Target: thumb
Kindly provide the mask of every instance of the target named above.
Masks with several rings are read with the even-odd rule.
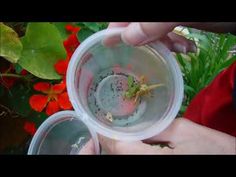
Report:
[[[178,24],[176,23],[142,23],[134,22],[136,23],[131,23],[127,26],[126,30],[122,33],[122,38],[125,43],[132,45],[142,45],[153,41],[165,36],[165,35],[173,30]]]
[[[92,155],[96,154],[95,151],[94,143],[92,139],[90,139],[80,151],[79,154],[84,155]]]

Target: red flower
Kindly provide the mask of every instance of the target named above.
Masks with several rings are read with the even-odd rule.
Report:
[[[79,32],[80,31],[80,27],[71,25],[72,24],[67,24],[65,27],[65,28],[68,32],[75,33]]]
[[[24,130],[28,133],[33,136],[35,134],[36,130],[35,123],[31,122],[25,122],[24,125]]]
[[[69,98],[66,89],[66,85],[64,81],[61,82],[61,83],[53,85],[49,83],[45,82],[41,82],[37,83],[34,85],[34,89],[37,91],[44,93],[46,95],[40,94],[32,95],[30,98],[29,102],[32,109],[38,112],[42,112],[45,108],[46,109],[46,113],[47,115],[51,115],[59,111],[60,110],[65,110],[72,109],[72,106],[69,100]]]
[[[66,74],[69,62],[71,57],[75,50],[79,45],[80,43],[77,37],[77,32],[79,32],[80,28],[81,27],[76,27],[69,24],[65,26],[66,30],[71,33],[68,37],[63,43],[64,47],[66,50],[67,55],[66,59],[59,60],[55,63],[54,67],[57,73],[61,75],[62,75],[62,80],[61,84],[64,84],[64,90],[58,83],[57,86],[58,88],[55,87],[56,85],[53,86],[46,84],[35,87],[35,89],[44,93],[48,95],[47,96],[43,95],[36,95],[32,96],[30,103],[32,108],[35,110],[41,112],[46,106],[46,112],[49,116],[50,115],[56,112],[61,109],[65,109],[64,110],[73,108],[72,107],[67,92],[62,92],[65,90],[66,86]],[[39,100],[41,101],[36,101]]]
[[[57,62],[54,66],[54,67],[58,74],[63,75],[67,74],[66,73],[69,62],[69,59],[64,59],[66,60],[61,60],[57,61]]]
[[[63,77],[65,77],[68,65],[69,62],[71,57],[75,50],[79,45],[80,43],[78,39],[76,34],[80,29],[80,27],[76,27],[71,25],[72,24],[69,24],[65,26],[65,27],[67,31],[72,32],[68,37],[63,43],[64,46],[66,50],[67,54],[67,58],[63,60],[64,59],[57,61],[57,62],[54,66],[54,67],[58,74],[63,75]]]
[[[63,43],[64,46],[66,50],[67,54],[68,57],[70,58],[74,52],[77,47],[78,47],[80,43],[77,37],[76,33],[72,33],[72,34],[68,36],[68,37]]]

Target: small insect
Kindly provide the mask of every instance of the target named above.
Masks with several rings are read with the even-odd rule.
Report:
[[[111,123],[113,121],[113,117],[111,113],[109,112],[107,112],[106,117],[106,119],[110,121]]]
[[[152,90],[161,86],[163,86],[163,84],[157,84],[149,85],[149,86],[145,84],[141,84],[139,91],[136,92],[135,101],[136,104],[138,100],[141,96],[148,95],[152,94],[151,93],[151,89]]]
[[[139,83],[137,83],[135,82],[133,77],[129,76],[128,79],[128,89],[124,94],[125,98],[132,99],[130,98],[135,98],[134,100],[136,104],[138,100],[141,96],[148,95],[150,95],[151,91],[152,90],[164,85],[165,84],[158,84],[148,85],[144,83],[148,80],[144,77],[146,76],[141,76],[139,80],[140,80]]]

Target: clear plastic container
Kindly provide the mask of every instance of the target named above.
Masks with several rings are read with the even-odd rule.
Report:
[[[96,134],[93,130],[89,129],[85,122],[80,119],[77,113],[77,116],[74,111],[62,111],[57,113],[56,113],[51,116],[39,127],[32,140],[28,151],[28,155],[57,155],[55,154],[62,155],[77,155],[81,154],[81,150],[84,148],[88,141],[91,141],[93,147],[90,147],[91,151],[87,154],[100,154],[98,138]],[[83,155],[87,153],[82,153]]]
[[[114,28],[101,31],[89,37],[77,48],[72,57],[67,72],[67,87],[70,100],[77,114],[81,115],[80,117],[91,129],[100,134],[113,139],[131,141],[147,139],[163,131],[175,118],[180,108],[183,97],[183,81],[181,72],[175,58],[169,50],[160,42],[156,42],[148,45],[137,47],[129,46],[122,42],[121,37],[121,33],[125,28]],[[134,104],[132,100],[123,99],[123,94],[127,87],[128,76],[132,76],[138,81],[144,75],[147,79],[147,84],[163,84],[163,86],[155,89],[151,92],[152,96],[144,96],[138,100],[138,104]]]

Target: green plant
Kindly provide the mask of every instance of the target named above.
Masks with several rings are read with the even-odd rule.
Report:
[[[185,96],[184,101],[181,109],[180,114],[182,114],[193,98],[199,91],[205,87],[214,79],[217,74],[230,65],[236,60],[236,56],[230,55],[229,51],[232,47],[236,45],[236,37],[230,34],[217,34],[208,32],[200,31],[194,31],[190,29],[190,34],[186,35],[186,37],[195,41],[197,45],[198,49],[197,53],[190,53],[186,55],[184,54],[176,54],[176,57],[180,65],[183,75],[185,86],[184,84]]]
[[[78,38],[80,42],[84,41],[85,39],[94,33],[106,28],[107,28],[108,24],[107,22],[98,22],[100,23],[92,22],[79,22],[75,24],[81,27],[79,28],[81,28],[79,33],[78,34]]]
[[[6,108],[10,110],[6,117],[6,109],[0,109],[0,120],[5,120],[7,117],[7,121],[2,121],[2,125],[1,130],[7,135],[8,139],[15,139],[11,136],[20,135],[16,138],[23,138],[23,134],[29,135],[28,139],[34,134],[38,126],[50,115],[61,110],[67,110],[72,109],[68,96],[66,86],[66,72],[69,61],[75,49],[79,46],[81,42],[92,34],[107,27],[107,23],[102,23],[72,22],[68,23],[64,22],[12,22],[4,23],[0,22],[0,108]],[[0,153],[8,149],[15,154],[13,143],[20,144],[14,140],[0,148]],[[10,128],[16,134],[8,133]],[[20,124],[15,121],[18,117]],[[10,124],[5,126],[6,122]],[[4,139],[2,135],[0,139]],[[11,123],[13,126],[9,127]],[[16,149],[21,148],[17,146]]]

